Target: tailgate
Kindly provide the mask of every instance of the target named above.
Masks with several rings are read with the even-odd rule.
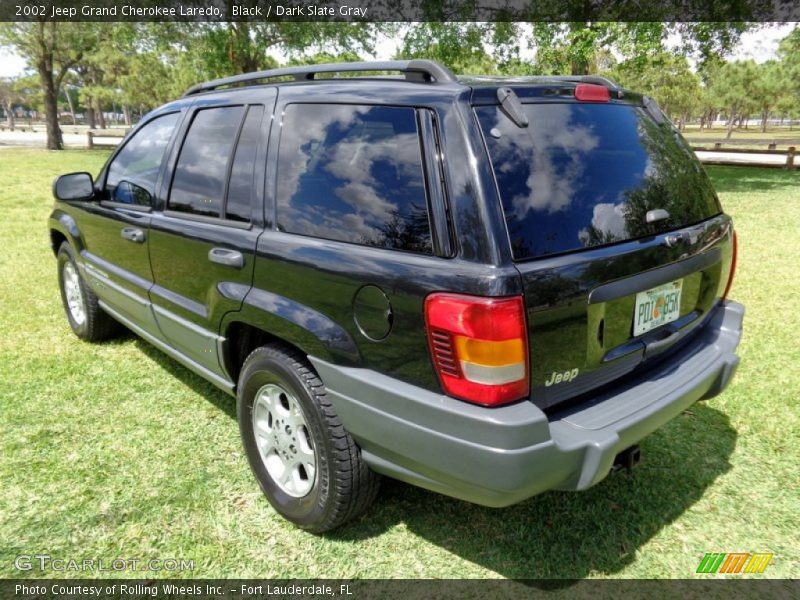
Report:
[[[701,224],[643,241],[635,241],[578,253],[517,264],[524,284],[530,351],[531,397],[538,406],[547,408],[595,389],[658,359],[660,355],[677,348],[697,331],[716,306],[726,286],[732,257],[732,225],[728,216],[721,215]],[[646,315],[659,314],[647,330]],[[677,232],[682,241],[669,247]],[[668,321],[658,321],[669,308]]]
[[[522,88],[516,88],[525,101],[518,108],[528,121],[510,119],[503,106],[479,103],[473,110],[483,133],[503,209],[513,257],[523,280],[529,334],[532,401],[545,408],[595,389],[648,363],[687,340],[715,307],[726,286],[730,270],[733,228],[729,217],[724,215],[706,174],[681,136],[667,121],[656,119],[633,94],[597,102],[583,102],[560,87],[544,101]]]

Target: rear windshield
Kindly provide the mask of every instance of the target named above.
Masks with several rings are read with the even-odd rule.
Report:
[[[500,194],[515,259],[520,260],[634,239],[697,223],[721,212],[716,196],[704,172],[683,139],[667,125],[659,125],[641,108],[628,105],[601,104],[553,103],[523,105],[529,120],[528,128],[519,128],[496,106],[477,106],[475,110],[485,137]],[[670,217],[648,225],[645,214],[653,209],[665,209]]]

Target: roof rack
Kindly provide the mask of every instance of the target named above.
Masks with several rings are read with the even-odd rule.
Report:
[[[243,74],[214,80],[194,85],[183,94],[184,97],[203,92],[225,87],[271,79],[291,77],[296,81],[313,81],[318,74],[343,72],[398,71],[404,74],[406,81],[444,83],[457,81],[456,76],[447,68],[436,61],[420,60],[352,62],[322,64],[281,68]]]

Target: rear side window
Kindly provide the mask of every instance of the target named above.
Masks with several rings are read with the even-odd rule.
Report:
[[[179,113],[171,113],[151,120],[135,133],[110,163],[106,181],[107,199],[118,203],[146,206],[151,204],[156,182],[164,154],[179,117]]]
[[[475,108],[488,148],[501,198],[515,259],[525,259],[629,240],[700,222],[721,212],[718,201],[707,177],[682,139],[668,127],[656,124],[643,109],[629,105],[555,103],[524,105],[529,121],[528,128],[519,128],[496,106],[481,106]],[[646,213],[654,209],[666,209],[671,217],[651,224],[646,223]]]
[[[286,106],[279,149],[277,196],[277,217],[279,230],[328,239],[413,252],[432,253],[432,248],[420,142],[415,109],[404,107],[304,104]]]
[[[229,164],[245,110],[244,106],[234,106],[200,110],[196,114],[184,141],[176,167],[168,203],[168,208],[173,211],[178,211],[200,216],[219,218],[222,214],[223,202]]]

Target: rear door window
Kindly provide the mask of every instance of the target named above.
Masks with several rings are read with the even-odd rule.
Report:
[[[477,106],[475,110],[484,135],[496,178],[515,259],[520,260],[634,239],[699,222],[720,213],[721,209],[708,179],[687,145],[669,126],[656,124],[642,108],[626,105],[604,104],[553,103],[523,105],[530,124],[527,128],[517,127],[497,106]],[[646,222],[647,211],[664,208],[670,218],[650,224]]]
[[[223,214],[223,202],[228,171],[233,149],[245,109],[242,105],[205,109],[197,112],[184,141],[176,167],[168,202],[168,209],[198,216],[220,218]]]

